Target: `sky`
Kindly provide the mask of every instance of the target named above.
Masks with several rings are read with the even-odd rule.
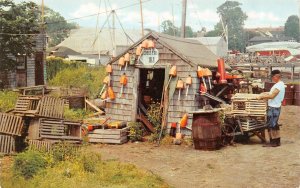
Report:
[[[141,29],[141,22],[139,0],[44,0],[45,5],[58,12],[68,20],[71,19],[86,16],[100,12],[99,17],[97,15],[79,19],[69,20],[77,23],[82,27],[96,27],[98,18],[98,26],[101,27],[107,18],[106,12],[112,9],[116,9],[116,13],[123,27],[129,29]],[[245,28],[266,27],[274,27],[283,26],[289,15],[297,14],[298,16],[300,0],[235,0],[241,3],[242,10],[249,16],[245,23]],[[181,24],[181,9],[182,5],[181,0],[143,0],[143,6],[144,28],[149,28],[157,31],[161,29],[159,26],[163,20],[174,20],[175,25],[179,27]],[[219,16],[216,12],[217,7],[226,1],[224,0],[188,0],[186,25],[190,25],[194,31],[201,30],[202,26],[211,31],[219,20]],[[43,0],[32,0],[40,5]],[[119,28],[121,27],[116,18],[116,27]],[[23,0],[15,0],[17,3]],[[108,27],[107,23],[104,27]],[[106,3],[107,10],[105,7]]]

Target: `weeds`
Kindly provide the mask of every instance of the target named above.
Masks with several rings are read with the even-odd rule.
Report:
[[[18,93],[11,91],[3,90],[5,91],[0,91],[0,112],[5,112],[14,108],[18,97]]]

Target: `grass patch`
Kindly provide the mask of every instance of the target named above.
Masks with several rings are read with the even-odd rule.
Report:
[[[11,159],[2,161],[2,166],[0,176],[0,183],[3,188],[16,188],[20,187],[36,188],[34,187],[43,188],[54,188],[58,187],[63,188],[70,188],[111,187],[117,188],[134,187],[147,187],[162,188],[169,187],[161,178],[147,171],[139,169],[134,165],[121,163],[113,160],[105,161],[101,160],[101,156],[97,153],[89,151],[84,148],[80,150],[76,153],[68,152],[70,154],[62,156],[57,154],[60,152],[65,153],[68,151],[67,146],[59,147],[58,152],[46,153],[37,153],[37,151],[28,151],[19,154],[14,158],[5,157],[5,159]],[[25,164],[40,170],[34,172],[32,175],[26,178],[23,173],[17,173],[13,169],[17,167],[14,164],[22,158]],[[38,163],[31,160],[34,153],[44,162],[40,166],[40,160]],[[25,165],[20,165],[17,169],[22,171]]]
[[[0,91],[0,112],[5,112],[14,108],[18,97],[18,93],[12,91],[4,90],[5,91]]]
[[[82,66],[84,65],[77,67],[69,67],[62,70],[56,74],[53,78],[54,79],[49,80],[49,84],[53,86],[60,86],[70,88],[74,87],[77,88],[84,88],[88,93],[89,97],[94,98],[98,95],[103,84],[103,80],[106,74],[105,71],[105,66],[95,67]]]

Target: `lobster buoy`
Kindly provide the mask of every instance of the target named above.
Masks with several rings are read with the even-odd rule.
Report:
[[[188,118],[188,114],[186,113],[185,113],[180,121],[180,126],[181,128],[185,128],[187,125]]]
[[[190,74],[186,79],[185,84],[186,82],[186,97],[188,94],[189,88],[192,83],[192,78]]]
[[[110,80],[109,76],[105,76],[105,78],[103,80],[103,84],[108,84]]]
[[[136,49],[136,55],[139,56],[141,55],[142,49],[141,45],[139,45]]]
[[[125,62],[129,62],[130,60],[130,54],[128,53],[127,52],[124,56],[124,58]]]
[[[149,40],[148,43],[148,48],[155,48],[155,44],[153,40]]]
[[[122,68],[125,64],[125,58],[124,57],[120,57],[118,65],[120,66],[120,71]]]
[[[108,87],[107,93],[108,91],[108,97],[112,100],[116,99],[115,98],[115,95],[113,90],[112,87]]]
[[[175,65],[173,66],[172,66],[169,72],[169,76],[171,76],[175,77],[177,73],[177,69]]]
[[[112,73],[112,65],[111,64],[107,64],[106,69],[107,74],[108,73]]]
[[[184,87],[184,82],[180,79],[179,79],[176,86],[176,89],[179,89],[178,102],[180,100],[181,92],[181,91]]]
[[[104,91],[101,96],[100,98],[103,100],[107,99],[108,95],[107,91]]]
[[[148,48],[148,41],[150,40],[147,39],[143,41],[142,44],[142,48]]]

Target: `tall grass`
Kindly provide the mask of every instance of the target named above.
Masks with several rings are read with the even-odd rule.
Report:
[[[18,93],[11,91],[3,90],[5,91],[0,91],[0,112],[5,112],[14,108],[15,106],[16,100],[17,102]]]
[[[61,70],[63,71],[58,72],[54,78],[49,81],[49,84],[53,86],[61,86],[70,88],[72,87],[83,88],[87,90],[89,95],[91,98],[95,98],[99,93],[102,86],[102,82],[105,76],[105,69],[103,66],[99,67],[94,67],[80,66],[78,67],[71,67]]]

